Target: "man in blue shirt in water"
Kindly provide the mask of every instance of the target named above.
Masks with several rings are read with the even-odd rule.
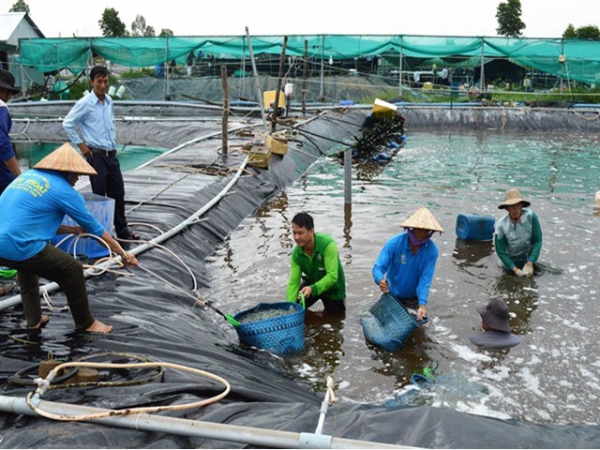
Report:
[[[18,270],[17,278],[20,289],[24,312],[29,328],[38,330],[49,321],[49,317],[41,314],[39,291],[39,277],[57,282],[65,293],[76,327],[84,331],[109,333],[113,328],[95,319],[90,312],[82,264],[70,255],[48,243],[58,233],[82,234],[82,228],[89,233],[101,237],[128,265],[138,265],[135,255],[124,251],[88,210],[84,199],[73,187],[80,174],[95,175],[94,169],[67,143],[43,159],[32,169],[21,175],[10,184],[0,198],[0,212],[4,218],[0,221],[0,265]],[[81,227],[60,225],[65,215],[70,215]]]
[[[102,66],[96,66],[91,69],[90,78],[93,92],[77,101],[63,121],[63,127],[74,146],[78,147],[88,162],[96,171],[97,175],[89,177],[94,194],[111,197],[115,200],[114,226],[118,237],[122,239],[139,239],[139,234],[130,232],[125,216],[125,194],[124,183],[116,148],[114,112],[114,106],[111,98],[107,93],[109,86],[109,73],[107,68]],[[81,128],[83,139],[78,135],[77,126]]]
[[[7,103],[12,96],[20,92],[20,88],[15,86],[15,80],[13,75],[6,70],[0,69],[0,195],[13,180],[22,173],[17,162],[13,146],[10,139],[9,134],[12,127],[12,122],[8,108]]]
[[[426,308],[430,286],[432,281],[439,252],[435,243],[430,239],[434,232],[443,232],[443,229],[428,208],[422,207],[401,225],[406,231],[390,239],[384,246],[373,267],[372,272],[375,283],[378,284],[383,293],[390,293],[406,306],[415,306],[415,299],[418,303],[417,320],[423,320],[427,315]]]

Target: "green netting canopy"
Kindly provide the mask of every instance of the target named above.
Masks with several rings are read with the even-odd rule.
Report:
[[[440,65],[471,67],[496,59],[505,59],[522,67],[591,84],[600,82],[600,42],[571,39],[418,36],[398,35],[391,36],[375,35],[296,35],[288,37],[286,50],[288,56],[304,56],[306,42],[309,58],[337,60],[373,56],[383,57],[391,64],[404,67],[413,65],[417,62],[439,61]],[[115,38],[21,39],[19,63],[36,68],[40,73],[67,68],[78,73],[85,66],[91,54],[98,55],[116,63],[131,67],[147,67],[173,60],[183,61],[190,52],[202,51],[204,55],[216,58],[230,58],[245,59],[249,57],[247,36],[223,36],[215,37],[199,36],[195,37],[131,37]],[[251,42],[255,54],[280,55],[284,36],[254,36]]]

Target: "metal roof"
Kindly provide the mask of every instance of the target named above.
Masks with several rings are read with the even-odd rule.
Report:
[[[10,40],[16,30],[23,20],[26,20],[29,25],[39,37],[44,38],[43,34],[26,12],[10,12],[0,14],[0,42],[5,43]]]

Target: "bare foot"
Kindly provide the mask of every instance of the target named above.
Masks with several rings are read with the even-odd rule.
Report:
[[[40,329],[45,327],[49,321],[49,317],[46,315],[42,315],[41,318],[40,322],[36,325],[32,327],[29,327],[29,329]]]
[[[113,328],[113,326],[104,324],[98,320],[95,320],[85,331],[89,332],[93,332],[102,333],[106,334],[111,332]]]

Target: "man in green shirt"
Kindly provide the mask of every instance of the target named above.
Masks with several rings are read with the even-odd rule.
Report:
[[[538,217],[532,210],[526,209],[531,203],[525,200],[518,189],[512,189],[507,192],[504,202],[498,208],[507,210],[508,214],[501,218],[496,224],[495,249],[498,256],[507,269],[522,277],[533,277],[534,265],[539,257],[542,245],[542,233]]]
[[[300,301],[301,293],[305,296],[306,308],[310,307],[319,300],[323,302],[326,311],[336,313],[345,311],[345,278],[336,243],[331,236],[323,233],[315,233],[314,228],[314,222],[312,216],[305,212],[301,212],[294,216],[292,223],[293,238],[297,244],[292,251],[291,260],[290,276],[286,296],[287,301],[294,302]]]

